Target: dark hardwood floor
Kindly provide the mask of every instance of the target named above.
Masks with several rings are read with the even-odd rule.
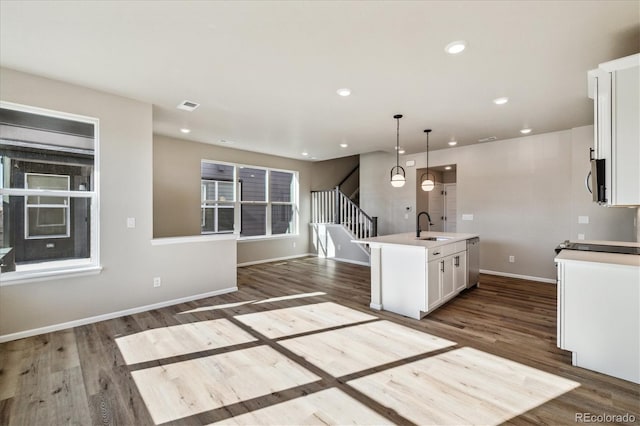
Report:
[[[172,420],[165,424],[186,425],[207,424],[335,387],[393,423],[412,424],[406,417],[354,389],[347,382],[359,374],[336,378],[239,320],[240,315],[323,302],[330,302],[454,342],[455,346],[434,352],[436,354],[467,347],[498,356],[579,383],[578,387],[506,420],[511,424],[575,424],[576,413],[634,416],[636,424],[640,424],[640,385],[571,366],[570,354],[556,348],[556,298],[554,285],[482,274],[479,288],[470,289],[421,321],[369,309],[369,268],[311,257],[239,268],[237,292],[6,343],[0,345],[0,425],[154,425],[153,419],[134,378],[136,372],[263,345],[287,357],[317,376],[320,380]],[[254,341],[128,364],[116,340],[142,331],[223,318],[247,333]],[[304,297],[276,300],[258,304],[249,302],[295,295]],[[413,356],[410,361],[426,358],[434,354]],[[386,365],[370,369],[375,372],[391,367]],[[406,361],[395,361],[391,366],[402,365]],[[338,330],[349,325],[341,325],[330,328]],[[532,385],[523,381],[523,387]]]

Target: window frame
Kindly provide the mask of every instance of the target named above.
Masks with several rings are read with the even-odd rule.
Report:
[[[219,164],[233,167],[234,195],[234,229],[233,233],[237,236],[238,241],[245,241],[269,239],[276,239],[299,236],[299,172],[294,170],[252,165],[240,163],[235,163],[206,159],[202,159],[200,163]],[[261,170],[265,170],[265,201],[246,201],[240,200],[241,188],[242,183],[239,178],[239,168],[247,168]],[[265,235],[241,236],[242,205],[264,206],[265,210]],[[291,202],[271,201],[271,197],[270,184],[272,171],[292,174],[292,189]],[[291,233],[272,234],[272,205],[291,205],[293,213],[293,229]],[[219,235],[227,232],[221,232],[215,233],[211,232],[206,232],[201,235]],[[207,179],[202,179],[202,172],[201,175],[201,182]]]
[[[234,233],[234,230],[228,231],[219,231],[219,216],[218,214],[220,209],[235,209],[235,201],[219,201],[219,189],[220,183],[230,183],[233,188],[235,186],[233,182],[224,181],[212,179],[201,179],[201,229],[206,225],[206,218],[205,209],[214,209],[214,215],[215,231],[201,231],[201,235],[218,234],[227,234]],[[206,198],[207,190],[204,183],[215,183],[215,200],[210,200]],[[235,188],[234,190],[234,199],[235,197]],[[235,211],[234,213],[234,222],[235,220]],[[207,204],[210,202],[215,204]]]
[[[40,203],[40,197],[47,196],[44,194],[38,194],[40,195],[25,196],[24,209],[24,236],[25,240],[47,239],[54,239],[69,238],[71,228],[70,219],[70,214],[71,210],[70,205],[70,198],[66,196],[66,202],[62,204],[49,205]],[[51,208],[64,209],[64,223],[52,225],[40,225],[40,227],[57,226],[65,226],[66,231],[64,234],[38,235],[33,236],[29,235],[30,226],[29,213],[29,209],[40,209],[42,208]],[[33,173],[27,172],[25,175],[25,189],[29,189],[28,184],[28,176],[35,176],[58,177],[66,178],[67,190],[68,192],[70,189],[70,176],[65,175],[38,173]],[[27,200],[31,197],[38,197],[38,204],[30,204]]]
[[[58,278],[62,276],[99,272],[102,268],[100,264],[100,118],[81,115],[0,100],[0,108],[90,124],[94,126],[93,151],[93,190],[40,190],[24,188],[0,188],[0,197],[21,196],[25,197],[25,212],[27,211],[26,204],[26,196],[45,196],[75,198],[85,198],[90,200],[90,229],[89,258],[60,260],[54,259],[36,262],[21,270],[17,267],[15,271],[2,273],[2,280],[0,286],[18,284],[23,281],[28,281]],[[66,210],[70,213],[70,201]],[[68,219],[66,225],[71,226]]]

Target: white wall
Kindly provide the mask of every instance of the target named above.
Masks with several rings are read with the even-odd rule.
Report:
[[[67,322],[211,292],[233,289],[236,285],[236,241],[202,242],[165,246],[152,246],[152,105],[69,84],[6,69],[0,69],[0,97],[5,101],[98,118],[100,122],[100,246],[103,271],[97,275],[63,278],[5,286],[0,285],[0,340],[18,336],[14,334]],[[126,217],[136,217],[136,229],[126,228]],[[162,286],[154,289],[151,282],[156,275],[162,277]]]
[[[448,149],[430,152],[430,166],[457,164],[457,218],[458,232],[479,233],[481,238],[481,269],[546,279],[555,279],[554,248],[565,239],[576,239],[578,233],[583,233],[587,239],[635,241],[633,218],[636,213],[633,209],[609,209],[592,204],[583,183],[588,167],[588,148],[593,142],[592,125],[576,129]],[[417,167],[407,168],[407,184],[399,189],[390,187],[388,170],[395,164],[395,157],[391,154],[377,152],[360,156],[361,207],[370,215],[378,216],[380,235],[415,231],[415,215],[416,195],[415,190],[416,168],[425,167],[426,157],[425,153],[403,156],[402,161],[414,159]],[[577,225],[577,215],[590,215],[590,224]],[[474,221],[462,221],[461,214],[474,214]],[[405,218],[406,206],[411,206],[412,212]],[[516,263],[507,262],[510,255],[516,256]]]

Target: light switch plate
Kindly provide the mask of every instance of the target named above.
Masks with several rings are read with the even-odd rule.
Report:
[[[578,216],[578,223],[581,224],[589,224],[589,216]]]
[[[585,238],[585,234],[579,233],[578,236],[578,240],[584,240]]]
[[[473,221],[474,219],[474,215],[472,214],[462,214],[462,220],[465,221]]]
[[[135,218],[127,218],[127,228],[135,228],[136,224]]]
[[[406,162],[406,166],[409,167],[414,167],[415,165],[415,160],[407,160]]]

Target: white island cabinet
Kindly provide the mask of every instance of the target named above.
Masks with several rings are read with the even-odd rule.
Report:
[[[558,269],[558,296],[557,327],[558,347],[572,352],[572,364],[640,384],[640,255],[562,250],[555,259]],[[631,246],[636,243],[626,243]]]
[[[371,308],[382,309],[413,318],[420,319],[451,299],[467,287],[467,240],[478,236],[473,234],[422,232],[420,240],[413,234],[398,234],[353,241],[368,244],[371,248]]]

